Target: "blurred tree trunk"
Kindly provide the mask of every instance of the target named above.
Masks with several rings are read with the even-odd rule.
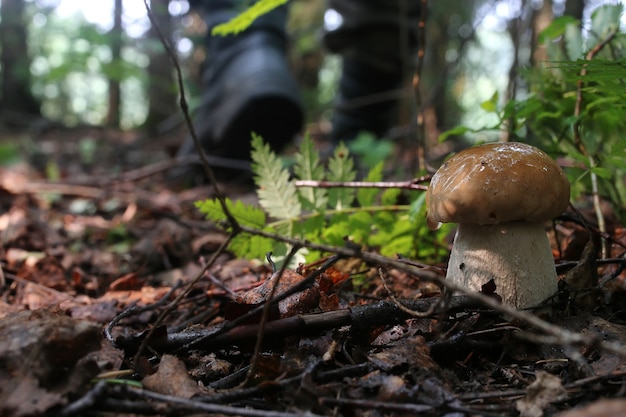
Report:
[[[3,111],[12,113],[8,120],[15,122],[16,117],[40,115],[40,106],[30,90],[31,85],[30,60],[28,53],[27,36],[27,28],[24,18],[24,0],[1,0],[0,5],[0,43],[1,51],[0,56],[1,74],[1,93],[0,104]],[[3,118],[7,120],[6,113]]]
[[[440,133],[458,124],[461,116],[462,111],[454,94],[455,70],[464,53],[464,48],[474,37],[473,20],[478,1],[474,0],[457,1],[451,0],[430,1],[426,24],[426,47],[422,74],[420,84],[422,91],[426,150],[438,147],[438,138]],[[451,60],[447,54],[453,54],[455,58]]]
[[[113,27],[109,33],[111,50],[111,58],[112,62],[120,62],[121,58],[121,52],[123,40],[123,32],[122,21],[123,7],[122,0],[115,0],[114,7],[114,23]],[[117,127],[120,125],[121,106],[121,90],[119,77],[112,77],[109,79],[108,100],[108,112],[106,122],[107,125]]]
[[[564,15],[571,16],[577,19],[582,20],[583,14],[585,7],[585,0],[567,0],[565,3],[565,8]]]
[[[532,31],[533,29],[531,48],[532,65],[535,66],[539,65],[547,60],[547,53],[544,45],[539,45],[538,40],[539,34],[546,28],[547,28],[554,18],[553,11],[553,0],[543,0],[542,6],[538,9],[534,11],[532,18]]]
[[[158,134],[157,129],[159,124],[176,113],[177,107],[176,99],[177,95],[174,85],[174,81],[172,64],[158,35],[157,28],[153,25],[148,33],[150,49],[150,60],[148,68],[148,102],[149,107],[145,126],[150,134]],[[170,0],[151,0],[151,8],[158,28],[168,42],[172,43],[172,20],[168,8]]]

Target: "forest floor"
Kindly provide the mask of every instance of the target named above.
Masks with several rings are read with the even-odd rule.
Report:
[[[596,252],[582,249],[598,235],[573,221],[559,221],[553,239],[563,286],[551,312],[543,311],[540,321],[530,315],[510,315],[479,299],[465,296],[442,297],[438,288],[421,274],[361,259],[357,256],[337,261],[329,253],[324,262],[281,274],[282,290],[300,284],[301,290],[266,309],[261,307],[277,277],[267,264],[237,258],[219,250],[229,235],[203,219],[193,202],[215,195],[210,186],[176,190],[165,187],[160,164],[165,155],[158,144],[137,146],[135,136],[97,128],[43,132],[23,146],[25,153],[17,163],[0,167],[0,415],[9,417],[47,415],[228,415],[251,416],[527,416],[626,416],[626,368],[626,288],[624,272],[624,230],[606,209],[611,256],[598,262]],[[230,198],[255,201],[254,189],[229,185],[222,189]],[[434,275],[446,265],[427,265],[422,269]],[[360,285],[352,285],[355,272],[361,275]],[[594,214],[581,208],[591,225]]]

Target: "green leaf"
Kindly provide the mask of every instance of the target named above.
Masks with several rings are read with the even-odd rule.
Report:
[[[398,188],[388,188],[382,193],[381,198],[381,204],[384,206],[388,206],[396,204],[400,195],[402,194],[402,190]]]
[[[288,0],[258,0],[257,2],[229,21],[215,26],[211,31],[211,35],[214,36],[218,35],[225,36],[231,34],[235,35],[245,30],[259,17],[268,13],[274,9],[288,2]]]
[[[592,14],[591,21],[591,34],[595,39],[594,43],[601,42],[604,37],[611,31],[615,30],[619,27],[621,15],[622,15],[623,7],[620,3],[620,5],[606,5],[598,7]]]
[[[464,126],[457,126],[453,128],[443,132],[440,134],[438,140],[440,143],[445,141],[448,137],[453,136],[461,136],[468,132],[472,130],[471,128]]]
[[[324,169],[319,160],[319,153],[315,150],[313,142],[307,134],[300,147],[300,151],[295,155],[296,161],[294,172],[299,179],[306,180],[322,181],[324,178]],[[328,194],[327,190],[323,188],[305,187],[300,187],[298,190],[301,202],[306,209],[314,210],[318,212],[323,212],[327,206],[328,200]]]
[[[363,165],[369,168],[373,168],[378,164],[388,159],[393,152],[394,146],[392,141],[378,138],[373,134],[368,132],[363,132],[358,134],[357,138],[349,144],[349,148],[352,153],[358,156]]]
[[[322,232],[322,236],[327,243],[331,245],[341,246],[345,243],[344,239],[348,237],[351,231],[350,225],[348,221],[348,215],[344,213],[337,213],[332,216],[329,220],[329,222],[325,229]]]
[[[579,23],[579,20],[571,16],[563,16],[553,20],[551,24],[542,31],[540,33],[538,37],[538,44],[544,44],[549,41],[553,40],[563,35],[567,26],[571,24],[576,25]]]
[[[360,211],[350,215],[348,218],[348,223],[350,231],[349,235],[348,235],[350,239],[358,244],[367,244],[368,240],[371,235],[372,231],[372,215],[368,212],[364,211]]]
[[[487,100],[481,103],[480,106],[482,109],[488,112],[493,113],[497,112],[498,103],[499,95],[498,91],[496,90],[490,99]]]
[[[252,150],[251,155],[253,163],[252,167],[255,174],[254,181],[258,187],[257,194],[259,198],[259,203],[267,212],[271,216],[278,219],[290,219],[298,217],[301,213],[302,209],[296,188],[290,178],[289,172],[283,167],[281,162],[274,152],[270,148],[269,144],[265,144],[259,135],[252,133]]]
[[[350,155],[347,147],[341,142],[335,149],[333,157],[330,158],[328,165],[329,173],[327,178],[331,181],[346,182],[353,181],[356,177],[356,172],[354,168],[354,163]],[[343,187],[330,189],[328,193],[329,205],[331,208],[339,210],[351,207],[355,197],[355,189]]]
[[[573,23],[566,26],[564,36],[565,46],[567,53],[568,58],[571,60],[576,60],[582,58],[584,54],[584,47],[585,43],[583,37],[581,29],[578,23],[574,24]]]
[[[227,198],[226,205],[228,209],[238,223],[244,226],[261,229],[266,226],[266,217],[265,212],[257,207],[245,204],[240,199],[235,202]],[[218,199],[214,198],[195,202],[196,208],[205,215],[208,220],[218,223],[222,221],[226,220],[226,216]]]
[[[251,235],[246,233],[240,233],[231,242],[229,246],[229,250],[232,251],[235,256],[250,259],[265,259],[266,253],[271,252],[276,253],[280,251],[281,247],[286,245],[279,242],[276,242],[271,239],[255,235]]]
[[[357,201],[361,207],[368,207],[374,205],[376,197],[379,193],[379,189],[373,188],[359,188],[357,191]],[[384,163],[380,162],[373,168],[369,172],[367,176],[364,180],[366,182],[377,182],[382,180]]]
[[[600,177],[608,179],[612,178],[613,174],[609,169],[601,167],[593,167],[589,169],[591,170],[590,171]]]
[[[426,204],[425,203],[426,199],[425,198],[426,194],[427,193],[423,192],[411,203],[409,211],[409,217],[412,224],[425,223]]]

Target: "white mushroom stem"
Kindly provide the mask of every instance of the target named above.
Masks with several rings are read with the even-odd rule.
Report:
[[[493,279],[496,286],[496,293],[502,297],[502,302],[520,309],[535,306],[556,293],[558,288],[558,282],[550,244],[542,223],[513,222],[493,225],[459,224],[450,257],[446,278],[456,284],[472,291],[479,292],[484,284]]]

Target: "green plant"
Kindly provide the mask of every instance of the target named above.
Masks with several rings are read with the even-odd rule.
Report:
[[[539,40],[545,44],[549,62],[525,72],[529,87],[528,97],[521,100],[512,100],[499,107],[497,92],[492,98],[481,105],[484,110],[497,115],[498,122],[477,131],[507,129],[510,139],[532,143],[555,155],[565,155],[568,163],[565,169],[572,186],[572,195],[574,199],[584,193],[592,195],[601,227],[603,222],[599,208],[599,200],[601,196],[612,202],[615,210],[622,219],[626,220],[624,209],[626,200],[626,90],[626,34],[619,31],[622,6],[600,6],[593,13],[588,31],[583,31],[581,22],[571,17],[556,18],[541,34]],[[463,126],[458,126],[442,134],[440,141],[451,135],[459,135],[476,131]]]
[[[290,0],[258,0],[239,14],[229,21],[215,26],[210,33],[214,36],[217,35],[225,36],[231,34],[235,35],[245,30],[259,17],[288,2]]]
[[[306,137],[296,158],[293,177],[282,165],[279,159],[261,137],[253,134],[252,145],[253,168],[260,208],[226,199],[226,204],[236,221],[245,226],[307,241],[338,246],[343,246],[347,240],[367,248],[379,250],[383,255],[392,256],[397,254],[425,261],[440,261],[448,254],[447,247],[442,244],[443,238],[449,229],[444,228],[436,232],[428,230],[425,220],[425,195],[412,190],[407,196],[398,188],[385,189],[340,187],[330,188],[296,186],[298,180],[346,182],[356,179],[354,163],[347,147],[342,144],[336,148],[326,167],[320,163],[319,155],[310,139]],[[237,256],[261,259],[270,251],[280,258],[290,251],[288,245],[261,236],[239,233],[232,241],[230,248]],[[209,220],[223,224],[230,231],[230,224],[225,224],[226,216],[217,198],[196,202],[197,207]],[[381,181],[383,163],[378,163],[368,174],[364,181]],[[305,249],[299,252],[298,261],[313,261],[322,255]],[[413,202],[409,205],[399,204],[400,198],[408,198]]]

